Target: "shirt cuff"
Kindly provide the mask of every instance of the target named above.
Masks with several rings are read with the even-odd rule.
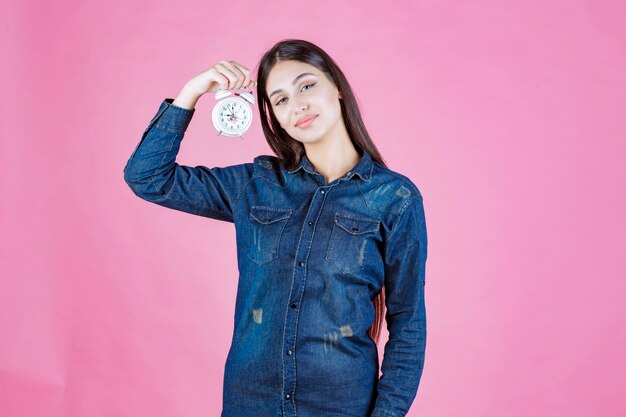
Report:
[[[155,127],[168,132],[183,134],[187,129],[195,112],[195,108],[190,110],[172,104],[174,100],[173,98],[165,98],[161,104],[158,114],[160,115],[155,121]]]

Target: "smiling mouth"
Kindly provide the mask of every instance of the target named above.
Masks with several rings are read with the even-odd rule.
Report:
[[[303,121],[297,124],[296,127],[306,127],[312,123],[317,117],[317,115],[306,119]]]

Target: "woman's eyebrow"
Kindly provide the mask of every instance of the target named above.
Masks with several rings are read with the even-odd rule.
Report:
[[[303,73],[299,75],[293,80],[292,85],[295,85],[298,80],[303,77],[307,75],[316,75],[312,73]],[[270,98],[274,95],[278,93],[284,91],[281,89],[277,89],[270,94],[269,97]]]

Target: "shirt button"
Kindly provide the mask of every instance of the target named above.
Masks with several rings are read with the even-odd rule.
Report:
[[[300,261],[299,264],[299,266],[304,266],[304,262],[302,261]]]
[[[324,194],[325,192],[326,191],[322,189],[320,192],[322,193],[320,194]]]
[[[286,399],[290,399],[291,398],[290,394],[286,394],[285,397]]]
[[[348,171],[346,174],[348,177],[351,173],[351,171]]]
[[[292,351],[290,350],[288,350],[287,353],[287,355],[292,355]]]
[[[309,221],[308,224],[308,225],[313,226],[314,222],[313,221]]]
[[[293,309],[297,308],[297,304],[293,303],[289,306]]]

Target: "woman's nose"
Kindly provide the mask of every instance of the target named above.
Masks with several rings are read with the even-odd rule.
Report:
[[[304,101],[298,101],[294,99],[295,110],[298,111],[303,111],[307,109],[309,104]]]

